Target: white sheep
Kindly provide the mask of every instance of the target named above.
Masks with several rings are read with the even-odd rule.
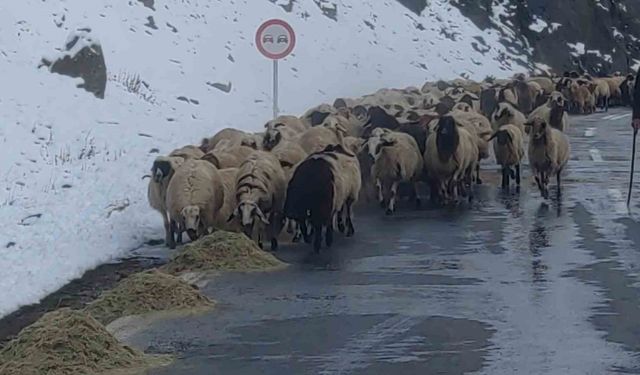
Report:
[[[420,152],[418,145],[413,137],[405,133],[395,132],[390,131],[382,135],[376,151],[373,169],[373,177],[375,178],[378,195],[378,200],[381,205],[386,208],[386,213],[389,215],[395,212],[398,188],[400,183],[409,183],[413,185],[413,196],[415,197],[416,205],[419,206],[420,202],[416,185],[423,172],[423,157]]]
[[[549,196],[548,184],[550,176],[555,174],[557,181],[557,191],[558,197],[561,193],[561,173],[565,167],[569,159],[570,153],[570,145],[567,135],[554,128],[543,119],[536,117],[526,125],[531,128],[528,150],[529,163],[532,169],[537,185],[542,195],[546,200]]]
[[[282,140],[291,140],[298,136],[309,128],[305,123],[295,116],[280,116],[277,118],[266,123],[265,128],[266,130],[262,142],[263,150],[271,150],[277,146]]]
[[[237,206],[236,195],[236,179],[239,169],[237,168],[228,168],[224,169],[220,169],[219,172],[220,177],[224,190],[224,199],[223,204],[215,218],[214,229],[235,232],[240,232],[241,228],[235,220],[228,220]]]
[[[250,155],[256,150],[250,147],[242,145],[228,146],[230,147],[223,146],[226,141],[222,141],[212,150],[203,155],[201,159],[209,162],[218,169],[235,168],[239,167],[248,157]]]
[[[205,153],[215,148],[220,141],[225,140],[230,144],[234,145],[239,144],[247,137],[248,133],[237,129],[229,128],[224,128],[217,133],[212,137],[208,138],[204,138],[201,143],[200,149]]]
[[[502,188],[509,188],[510,179],[515,179],[518,188],[521,183],[520,165],[525,153],[524,144],[524,131],[521,131],[519,127],[513,124],[507,124],[501,126],[490,139],[494,139],[494,152],[497,162],[502,168]]]
[[[243,231],[248,237],[255,239],[262,248],[262,240],[265,236],[270,242],[272,251],[277,250],[278,246],[277,238],[282,228],[282,212],[285,198],[286,184],[286,177],[278,159],[271,153],[263,151],[254,151],[239,168],[236,178],[236,197],[237,205],[228,221],[236,219],[240,220]]]
[[[339,128],[330,128],[321,126],[317,126],[307,130],[294,139],[294,142],[298,143],[307,154],[310,154],[321,151],[329,145],[341,144],[341,136],[344,135],[343,130]]]
[[[224,190],[218,170],[207,161],[190,159],[186,161],[183,165],[176,170],[173,177],[169,183],[167,191],[166,204],[168,209],[171,226],[171,233],[169,247],[174,249],[176,245],[172,234],[177,234],[177,242],[181,243],[184,230],[193,241],[208,233],[209,229],[215,225],[215,218],[224,202]]]
[[[172,151],[169,155],[171,157],[180,157],[184,159],[199,159],[205,154],[199,147],[192,145],[188,145],[181,148]]]

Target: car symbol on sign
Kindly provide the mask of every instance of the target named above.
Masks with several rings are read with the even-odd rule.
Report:
[[[273,43],[274,41],[273,36],[271,34],[267,34],[263,36],[263,43],[268,43],[266,42]]]
[[[285,35],[279,35],[277,39],[277,43],[288,43],[288,37]]]

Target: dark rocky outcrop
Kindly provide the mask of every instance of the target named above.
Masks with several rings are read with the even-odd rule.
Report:
[[[107,72],[103,52],[100,44],[90,37],[90,29],[81,29],[74,33],[68,40],[64,47],[64,52],[54,58],[43,58],[41,62],[41,66],[47,66],[51,72],[60,74],[75,78],[82,78],[85,82],[77,86],[92,93],[97,97],[103,99],[105,94],[107,78]]]
[[[452,0],[453,4],[467,17],[481,29],[494,28],[502,33],[502,43],[512,52],[528,57],[532,61],[543,63],[551,67],[558,73],[567,70],[583,70],[595,75],[609,74],[616,71],[628,72],[634,64],[634,59],[640,59],[640,3],[636,0],[597,1],[577,0],[530,0],[526,1],[514,0],[500,0],[504,8],[510,10],[505,14],[496,15],[495,0],[468,1],[464,0]],[[584,43],[586,52],[572,50],[567,44]],[[532,24],[543,24],[537,20],[541,20],[549,26],[540,31],[530,29]],[[505,24],[512,28],[513,35],[503,29]],[[501,25],[496,23],[496,19],[500,20]],[[557,28],[550,26],[555,23]]]

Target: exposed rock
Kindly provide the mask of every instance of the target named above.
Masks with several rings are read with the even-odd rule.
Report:
[[[103,52],[99,41],[91,35],[91,29],[83,28],[71,33],[65,44],[63,51],[56,56],[42,59],[41,66],[47,66],[51,72],[60,74],[75,78],[82,78],[84,82],[77,87],[83,88],[87,91],[91,92],[98,98],[104,98],[107,79],[107,72]]]

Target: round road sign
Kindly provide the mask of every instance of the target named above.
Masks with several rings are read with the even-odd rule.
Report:
[[[289,55],[295,47],[296,38],[292,27],[285,21],[277,19],[273,19],[265,22],[258,28],[255,39],[256,45],[259,51],[265,56],[270,59],[277,60],[281,59]]]

